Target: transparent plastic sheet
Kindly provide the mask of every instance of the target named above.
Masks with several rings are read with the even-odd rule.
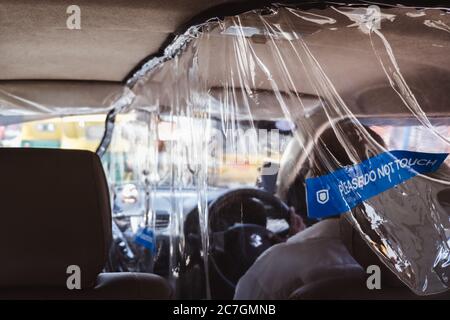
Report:
[[[362,162],[371,156],[398,149],[436,153],[449,152],[448,110],[449,74],[449,15],[446,10],[366,5],[343,5],[331,3],[325,8],[304,10],[280,5],[194,26],[169,46],[163,57],[151,59],[128,83],[136,98],[122,115],[123,120],[115,126],[109,152],[128,156],[127,167],[116,171],[114,164],[106,167],[113,185],[125,184],[115,173],[128,172],[134,185],[142,186],[146,213],[123,230],[137,232],[139,225],[158,230],[157,224],[164,220],[158,201],[165,199],[169,217],[166,226],[156,237],[165,236],[164,241],[155,240],[157,247],[152,259],[154,266],[164,259],[167,269],[162,273],[170,278],[182,298],[215,297],[211,292],[211,230],[208,201],[221,193],[219,182],[227,165],[252,164],[259,166],[261,177],[278,173],[277,194],[286,201],[288,188],[299,172],[307,177],[315,177]],[[450,228],[448,203],[449,173],[447,160],[436,173],[419,175],[363,202],[347,214],[383,262],[418,295],[438,293],[448,289],[449,240]],[[258,132],[264,119],[280,124],[282,129],[295,127],[285,153],[277,127],[269,133]],[[343,165],[320,135],[330,127],[350,162]],[[399,129],[394,126],[400,126],[405,141],[405,128],[415,131],[413,143],[401,143],[394,138]],[[197,253],[189,243],[195,232],[199,233]],[[195,270],[188,270],[197,254],[203,262]],[[247,182],[224,183],[225,188],[249,186]],[[348,138],[349,123],[359,138],[357,142]],[[368,132],[369,126],[385,139],[381,142]],[[279,135],[263,142],[272,132]],[[198,220],[188,218],[198,213]],[[169,256],[161,257],[168,248]]]
[[[289,203],[289,188],[299,174],[303,179],[323,176],[391,150],[403,150],[433,153],[450,152],[450,118],[448,112],[450,85],[450,19],[447,9],[384,7],[373,5],[344,5],[331,2],[325,6],[291,7],[279,5],[222,19],[213,19],[190,28],[166,49],[163,56],[151,59],[129,80],[125,89],[105,87],[94,95],[85,85],[53,84],[22,86],[0,85],[0,113],[3,121],[17,116],[29,119],[109,112],[105,135],[99,149],[109,181],[112,195],[114,243],[111,253],[111,271],[155,272],[171,280],[179,298],[221,298],[218,284],[231,290],[239,275],[225,272],[226,260],[219,260],[213,252],[220,249],[221,233],[237,224],[258,224],[257,218],[249,218],[244,212],[261,209],[261,201],[249,204],[243,201],[211,219],[211,202],[237,188],[264,188]],[[448,290],[450,240],[450,163],[448,159],[436,172],[418,175],[364,201],[345,214],[384,263],[410,288],[420,296]],[[275,233],[286,232],[286,223],[278,217],[266,218],[267,229]],[[247,259],[245,251],[233,260],[236,265]],[[303,211],[307,211],[306,198],[296,200]],[[374,139],[368,128],[380,135],[383,141]],[[334,133],[330,141],[323,135],[326,131]],[[341,146],[341,155],[335,155],[335,145]],[[144,235],[139,243],[135,241],[139,234]]]
[[[98,113],[106,113],[113,109],[119,108],[123,104],[125,100],[129,100],[132,95],[128,88],[120,85],[95,83],[95,82],[86,83],[74,81],[67,81],[63,82],[53,81],[3,81],[0,85],[0,114],[3,118],[17,116],[32,118],[35,117],[42,117],[47,115],[54,116],[65,116]]]

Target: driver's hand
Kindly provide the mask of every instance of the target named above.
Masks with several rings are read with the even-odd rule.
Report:
[[[284,237],[283,238],[274,233],[271,233],[270,236],[274,244],[281,243],[287,241],[288,238],[306,229],[306,226],[302,218],[298,215],[293,207],[289,207],[290,215],[290,225],[288,235]]]
[[[289,236],[292,236],[306,229],[306,226],[302,218],[297,214],[296,213],[294,208],[292,207],[290,207],[290,225]]]

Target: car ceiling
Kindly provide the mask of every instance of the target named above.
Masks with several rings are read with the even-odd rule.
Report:
[[[98,87],[103,91],[99,96],[100,106],[105,104],[104,83],[113,83],[119,87],[127,77],[145,58],[158,53],[176,31],[200,14],[211,8],[238,2],[243,4],[249,1],[203,0],[79,0],[75,3],[81,8],[81,30],[70,30],[66,28],[66,8],[74,2],[63,0],[40,0],[38,5],[33,0],[0,0],[0,90],[6,86],[33,86],[33,82],[23,80],[51,81],[50,84],[65,80],[89,82],[91,91]],[[327,65],[327,74],[354,112],[369,113],[374,110],[373,103],[384,89],[377,82],[377,77],[383,78],[379,67],[358,69],[358,65],[375,66],[367,40],[352,38],[342,29],[324,40],[326,34],[311,32],[310,42],[312,52]],[[448,106],[445,98],[450,90],[450,66],[447,56],[427,56],[427,50],[434,44],[449,46],[448,33],[434,30],[426,27],[415,29],[409,23],[400,21],[390,30],[388,26],[383,31],[395,49],[403,74],[408,76],[414,85],[431,91],[432,100],[424,101],[426,111],[446,111]],[[216,50],[224,41],[223,37],[211,38],[209,48],[219,55],[227,53],[222,50]],[[264,45],[254,44],[257,54],[270,64],[270,57]],[[218,64],[210,78],[221,79],[227,71],[227,66]],[[393,104],[401,104],[396,96],[392,95],[392,100],[385,98],[386,109],[376,108],[377,113],[389,110]],[[307,94],[315,93],[306,84],[298,86],[295,90]],[[271,86],[262,78],[257,89],[270,90]],[[299,85],[305,77],[299,71],[296,75]],[[71,101],[76,100],[78,89],[73,89],[75,85],[71,87],[75,93]],[[352,42],[353,51],[345,46],[348,41]],[[212,87],[220,87],[220,80],[215,85],[212,81]],[[275,80],[280,75],[274,74]],[[95,98],[90,105],[95,105]],[[283,88],[288,91],[294,88]],[[388,9],[393,11],[402,9]]]
[[[296,19],[294,24],[288,25],[287,19],[279,18],[278,26],[287,32],[294,30],[301,34],[310,51],[318,62],[336,91],[355,115],[375,115],[388,114],[392,115],[411,114],[389,82],[376,52],[382,57],[385,65],[389,63],[384,45],[377,36],[373,36],[373,47],[368,35],[361,32],[355,27],[349,27],[352,22],[331,8],[323,9],[309,9],[309,13],[329,17],[338,21],[333,26],[336,30],[331,31],[306,19]],[[450,92],[450,68],[448,52],[450,45],[450,38],[447,32],[426,26],[424,22],[428,19],[450,22],[450,15],[442,15],[441,10],[429,10],[426,15],[412,19],[405,14],[416,11],[410,8],[387,8],[382,11],[397,17],[393,22],[384,23],[381,30],[391,47],[402,74],[416,97],[424,112],[437,115],[448,112],[448,92]],[[273,41],[267,36],[264,42],[261,36],[255,42],[253,38],[248,38],[248,46],[240,50],[248,50],[243,55],[254,55],[270,72],[270,78],[260,67],[254,67],[251,81],[246,81],[246,86],[258,91],[273,92],[273,83],[276,83],[277,89],[284,93],[294,92],[314,96],[318,94],[317,90],[308,79],[314,71],[309,67],[303,67],[300,58],[293,53],[292,43],[282,38]],[[235,36],[228,35],[220,30],[213,30],[208,36],[199,38],[198,49],[199,71],[202,79],[206,79],[210,87],[218,89],[242,83],[240,68],[251,60],[242,59],[242,52],[237,52],[236,48],[240,43]],[[259,119],[266,117],[270,114],[273,118],[283,117],[283,111],[273,96],[272,102],[263,108],[249,106],[253,117]],[[152,75],[151,83],[163,83],[175,66],[167,62],[160,70]],[[238,19],[243,26],[251,26],[264,28],[264,22],[254,14],[244,14]],[[298,100],[284,98],[285,102],[290,110],[298,110]],[[161,103],[170,105],[171,95],[170,91],[158,96]],[[288,75],[292,81],[286,81],[286,76],[283,72],[283,64],[296,70]],[[236,20],[225,25],[235,26]],[[244,105],[244,113],[249,113]],[[208,92],[214,95],[214,89]]]
[[[31,80],[35,79],[58,80],[80,80],[121,81],[146,57],[159,51],[171,33],[200,13],[214,6],[237,1],[214,0],[77,0],[76,4],[81,8],[81,30],[70,30],[65,26],[68,15],[65,10],[75,1],[67,0],[29,0],[1,0],[0,5],[0,71],[0,80]]]

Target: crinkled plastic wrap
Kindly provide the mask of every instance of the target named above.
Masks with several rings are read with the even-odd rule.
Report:
[[[289,188],[300,175],[303,180],[329,175],[385,153],[395,161],[395,150],[440,153],[450,153],[450,120],[448,112],[450,85],[450,20],[448,10],[439,9],[330,4],[320,4],[306,8],[278,5],[222,19],[213,19],[190,28],[170,45],[161,57],[152,58],[127,82],[128,89],[110,113],[106,133],[99,149],[111,187],[114,237],[110,270],[115,271],[153,271],[170,279],[180,298],[220,297],[212,286],[213,268],[217,268],[217,260],[211,261],[212,243],[210,213],[211,201],[233,188],[254,187],[272,181],[272,186],[264,186],[289,204]],[[450,271],[450,163],[448,159],[431,173],[420,173],[351,207],[345,213],[383,263],[417,294],[424,296],[448,290]],[[297,199],[300,208],[311,211],[305,199]],[[335,145],[340,145],[341,155],[334,154]]]
[[[77,115],[97,113],[105,113],[112,109],[120,107],[120,105],[125,104],[124,99],[129,99],[132,94],[127,89],[120,85],[91,82],[69,81],[60,82],[56,81],[3,81],[0,85],[0,115],[5,119],[8,117],[18,117],[41,118],[47,115],[54,116],[60,116]]]
[[[126,114],[131,120],[115,128],[111,149],[127,131],[133,138],[125,154],[132,159],[131,165],[138,181],[146,181],[151,195],[166,185],[170,208],[170,274],[176,283],[182,278],[195,254],[187,248],[189,241],[185,223],[187,198],[180,195],[192,191],[195,195],[196,209],[199,215],[200,253],[204,263],[200,268],[206,279],[205,291],[210,290],[208,276],[210,244],[208,201],[231,153],[238,163],[240,155],[260,157],[264,156],[281,165],[278,175],[277,194],[285,200],[288,188],[299,172],[311,178],[363,162],[372,156],[398,149],[432,153],[449,152],[448,118],[443,117],[448,111],[450,34],[448,14],[445,10],[330,4],[324,7],[304,9],[276,6],[202,24],[191,28],[168,48],[165,56],[151,60],[128,82],[136,98]],[[382,261],[407,285],[418,295],[438,293],[447,290],[450,271],[449,173],[447,160],[435,173],[420,174],[364,201],[350,211],[350,218]],[[263,151],[257,146],[261,139],[256,132],[263,120],[280,121],[291,130],[293,137],[281,159],[281,154],[285,147],[275,143]],[[320,134],[330,127],[351,162],[343,164],[338,161]],[[245,152],[239,149],[240,136],[247,134],[253,126],[255,135],[249,134]],[[153,200],[149,200],[149,221],[158,221],[158,211],[152,209]],[[349,124],[360,135],[357,142],[347,139]],[[384,141],[376,140],[368,132],[367,127],[381,135]],[[160,127],[165,125],[165,138],[158,137]],[[219,136],[222,141],[219,147],[214,142]]]

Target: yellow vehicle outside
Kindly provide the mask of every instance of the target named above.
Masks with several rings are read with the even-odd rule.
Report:
[[[95,152],[104,134],[106,115],[84,115],[60,117],[22,123],[18,139],[20,147],[43,148],[55,148],[66,149],[87,150]],[[109,149],[107,154],[102,157],[102,161],[109,176],[111,176],[119,183],[125,179],[123,172],[126,165],[126,153],[129,148],[129,144],[126,140],[119,138]],[[129,117],[118,115],[115,122],[118,123]]]
[[[77,116],[61,117],[35,121],[26,122],[21,125],[21,147],[27,147],[53,148],[72,149],[95,151],[104,133],[105,119],[106,115],[84,115],[82,116]]]
[[[87,150],[95,152],[103,136],[105,127],[105,115],[86,115],[82,116],[74,116],[59,118],[62,130],[61,140],[61,144],[60,148],[65,149],[72,149]]]
[[[58,120],[54,119],[50,119],[37,121],[27,122],[22,124],[21,129],[20,145],[23,147],[50,148],[59,148],[61,144],[61,141],[63,129],[58,117]]]

